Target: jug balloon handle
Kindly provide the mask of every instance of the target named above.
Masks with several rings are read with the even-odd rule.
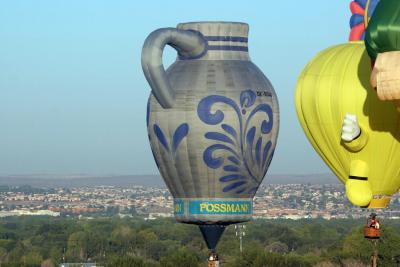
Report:
[[[174,92],[172,89],[164,68],[162,61],[162,57],[163,51],[166,45],[169,45],[175,49],[178,53],[179,59],[196,59],[201,57],[207,52],[207,42],[200,32],[192,30],[182,30],[174,28],[163,28],[154,31],[146,39],[142,49],[141,61],[144,74],[150,86],[155,97],[163,108],[172,108],[174,103]]]

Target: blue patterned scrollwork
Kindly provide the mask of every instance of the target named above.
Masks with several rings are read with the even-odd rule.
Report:
[[[271,132],[273,125],[273,112],[271,106],[266,103],[256,104],[256,93],[251,90],[241,92],[239,104],[233,100],[224,96],[216,95],[211,95],[204,98],[198,104],[197,112],[200,120],[209,125],[220,125],[222,130],[218,132],[206,132],[205,138],[216,142],[205,149],[203,156],[204,163],[210,168],[215,169],[223,168],[225,174],[219,178],[219,182],[226,183],[223,192],[233,192],[239,194],[254,194],[266,173],[273,155],[271,137],[267,135]],[[239,129],[236,129],[225,121],[225,115],[223,111],[218,109],[212,112],[214,104],[224,105],[232,109],[237,118]],[[266,117],[260,122],[254,119],[256,114],[261,114]],[[225,153],[218,153],[218,151],[224,151]]]
[[[161,128],[156,124],[153,125],[153,130],[155,135],[162,146],[166,152],[170,153],[174,158],[180,144],[184,138],[188,135],[189,131],[189,125],[186,123],[182,123],[182,124],[178,126],[173,135],[172,140],[168,140],[165,135]]]

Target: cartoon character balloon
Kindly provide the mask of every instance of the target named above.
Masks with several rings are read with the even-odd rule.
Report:
[[[389,204],[391,195],[398,191],[400,184],[400,127],[399,114],[392,103],[380,101],[370,82],[371,70],[371,61],[368,55],[363,41],[354,41],[349,43],[331,47],[318,54],[303,70],[298,81],[295,98],[297,114],[302,127],[307,137],[315,149],[329,167],[345,185],[347,197],[354,205],[372,208],[384,208]],[[354,1],[360,4],[367,1]]]
[[[250,220],[253,212],[253,197],[265,175],[272,159],[277,138],[279,121],[278,102],[272,85],[264,75],[250,60],[248,49],[248,25],[243,23],[223,22],[180,23],[177,28],[167,28],[156,30],[146,39],[142,53],[142,65],[144,73],[152,89],[147,110],[147,125],[152,151],[160,172],[174,198],[175,218],[180,222],[199,225],[209,248],[214,250],[226,225]],[[165,71],[162,64],[162,51],[167,44],[178,50],[178,59]]]
[[[376,87],[379,99],[385,101],[392,101],[400,111],[400,25],[400,8],[399,1],[393,0],[381,0],[378,5],[368,25],[365,41],[367,51],[371,58],[374,65],[371,80],[373,87]]]

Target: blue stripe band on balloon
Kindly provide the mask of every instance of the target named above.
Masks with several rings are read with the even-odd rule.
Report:
[[[365,9],[365,8],[367,4],[367,1],[369,0],[355,0],[355,2],[359,4],[361,7]]]
[[[246,43],[248,42],[248,38],[244,37],[230,36],[204,36],[204,38],[208,41],[218,41],[235,42],[239,42]]]
[[[210,46],[209,44],[208,49],[209,50],[217,50],[234,51],[239,51],[248,52],[248,47],[240,46],[227,46],[221,45],[223,46],[212,45]]]
[[[192,215],[251,215],[253,211],[253,205],[252,201],[209,201],[197,200],[189,201],[189,214]]]
[[[180,216],[184,215],[184,201],[182,200],[175,200],[174,203],[174,212],[175,216]]]

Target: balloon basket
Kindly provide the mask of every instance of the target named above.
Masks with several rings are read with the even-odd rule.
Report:
[[[211,267],[217,267],[221,266],[219,264],[219,258],[217,253],[215,252],[210,252],[208,259],[208,265],[206,266]]]
[[[367,239],[379,239],[380,237],[380,230],[378,229],[372,228],[374,227],[365,226],[364,229],[364,237]]]

